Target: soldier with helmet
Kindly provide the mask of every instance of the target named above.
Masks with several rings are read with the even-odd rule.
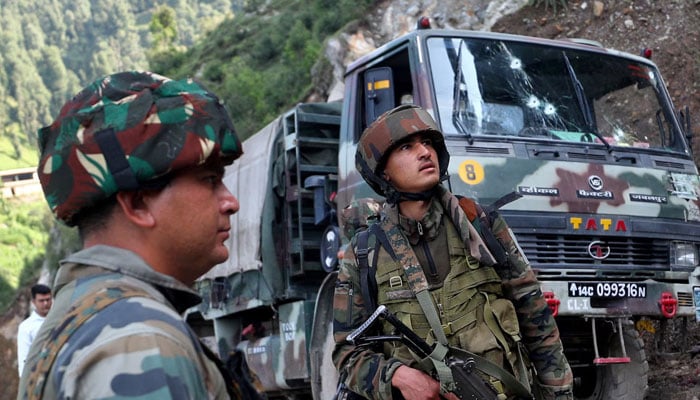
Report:
[[[442,134],[428,112],[415,105],[402,105],[383,114],[362,133],[356,153],[356,167],[367,183],[387,200],[376,219],[375,238],[360,240],[362,228],[355,232],[339,270],[334,299],[334,333],[336,344],[333,357],[344,385],[355,395],[372,399],[455,399],[449,376],[439,364],[419,362],[401,343],[382,344],[371,347],[350,345],[344,338],[364,322],[377,304],[383,304],[404,323],[429,343],[474,356],[480,374],[500,399],[529,398],[531,393],[542,399],[572,399],[572,372],[564,354],[557,327],[528,262],[504,221],[496,212],[485,212],[481,206],[452,194],[440,184],[447,176],[449,156]],[[500,254],[481,237],[486,229],[500,245]],[[391,334],[390,326],[385,323],[377,334]],[[435,375],[446,378],[437,381]]]
[[[227,111],[216,96],[192,80],[173,80],[148,72],[133,71],[106,76],[89,85],[64,105],[54,123],[39,130],[40,161],[38,171],[45,197],[55,216],[67,225],[77,227],[84,248],[63,260],[55,280],[55,303],[32,345],[22,377],[18,399],[173,398],[210,399],[241,398],[239,388],[228,379],[213,353],[201,344],[181,314],[202,300],[190,287],[197,277],[228,258],[229,217],[239,210],[239,202],[222,183],[224,168],[242,154],[242,148]]]

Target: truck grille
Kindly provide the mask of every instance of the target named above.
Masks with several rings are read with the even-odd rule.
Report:
[[[612,237],[605,237],[597,238],[568,235],[524,234],[515,234],[522,249],[533,266],[540,266],[544,268],[548,266],[591,267],[591,266],[625,268],[643,267],[664,269],[668,268],[669,256],[669,240],[660,240],[648,238]],[[605,254],[609,247],[609,255],[602,259],[596,259],[589,254],[589,245],[599,239],[598,245],[602,249],[600,254]]]

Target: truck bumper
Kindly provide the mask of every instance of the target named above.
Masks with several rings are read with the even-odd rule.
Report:
[[[664,283],[650,280],[641,282],[620,282],[540,281],[542,290],[549,304],[556,316],[645,316],[656,318],[695,317],[696,309],[693,300],[693,288],[690,284]],[[613,288],[609,285],[618,285]],[[634,295],[630,297],[628,292]],[[613,291],[616,296],[612,297]]]

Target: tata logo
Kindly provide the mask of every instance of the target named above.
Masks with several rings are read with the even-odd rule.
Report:
[[[605,243],[601,241],[592,241],[588,246],[588,254],[593,258],[598,260],[602,260],[606,258],[610,255],[610,247]]]
[[[602,178],[596,175],[590,175],[588,179],[588,183],[591,189],[598,191],[602,190],[604,185],[603,182]]]
[[[589,218],[585,219],[581,217],[570,217],[570,225],[573,230],[577,230],[596,231],[600,230],[604,231],[625,232],[627,231],[626,223],[623,219],[615,220],[608,218]]]

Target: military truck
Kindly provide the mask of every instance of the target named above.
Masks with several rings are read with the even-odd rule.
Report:
[[[688,319],[696,314],[690,275],[697,268],[700,239],[700,182],[690,149],[690,113],[674,108],[657,66],[650,59],[605,48],[594,42],[575,40],[559,41],[484,32],[418,29],[392,41],[350,64],[345,75],[345,92],[341,101],[296,106],[244,143],[245,156],[228,170],[224,180],[240,200],[242,210],[231,218],[230,261],[216,267],[196,283],[206,301],[187,318],[213,339],[223,359],[238,350],[258,378],[258,385],[271,398],[332,398],[338,378],[330,362],[332,305],[338,251],[348,240],[337,216],[354,200],[376,196],[355,170],[354,154],[360,133],[381,113],[407,101],[422,106],[434,116],[444,133],[451,156],[447,186],[454,193],[469,196],[488,206],[514,191],[520,196],[500,208],[541,282],[542,289],[560,327],[564,346],[575,375],[575,396],[580,399],[642,399],[647,389],[648,366],[642,341],[633,323],[641,321]]]

